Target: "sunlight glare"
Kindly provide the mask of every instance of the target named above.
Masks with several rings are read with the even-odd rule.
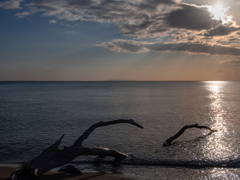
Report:
[[[204,82],[206,83],[206,87],[209,92],[209,99],[211,99],[210,107],[209,116],[211,119],[212,124],[211,128],[214,129],[219,130],[214,134],[214,138],[210,136],[208,143],[205,147],[205,149],[214,149],[214,151],[206,151],[205,157],[212,157],[220,159],[228,159],[229,156],[232,152],[231,146],[229,146],[230,143],[227,144],[222,140],[228,136],[229,132],[228,128],[229,128],[230,123],[225,120],[226,111],[225,107],[224,90],[227,86],[227,82],[223,81],[210,81],[208,82]]]
[[[215,93],[218,93],[219,91],[219,86],[218,85],[214,85],[211,87],[211,91]]]
[[[209,6],[208,9],[208,10],[212,15],[212,19],[218,20],[222,22],[222,24],[224,24],[228,23],[232,21],[232,17],[226,14],[227,10],[228,12],[229,7],[225,7],[220,3],[213,6]]]

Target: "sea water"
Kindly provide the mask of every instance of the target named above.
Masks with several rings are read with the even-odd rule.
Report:
[[[139,179],[240,179],[240,161],[239,157],[240,137],[240,82],[221,81],[183,82],[153,82],[131,81],[103,81],[101,82],[0,82],[0,163],[21,163],[37,156],[45,149],[54,143],[65,133],[65,136],[60,147],[69,146],[91,125],[100,121],[107,121],[119,119],[133,119],[144,127],[144,130],[128,124],[117,124],[96,129],[84,142],[83,146],[101,146],[116,150],[130,155],[117,171],[123,173],[132,175]],[[175,134],[185,125],[196,124],[206,126],[218,131],[206,136],[210,130],[194,128],[186,130],[180,137],[176,139],[173,145],[168,147],[162,147],[163,142]],[[87,168],[95,157],[80,156],[73,161],[83,169],[85,164]]]

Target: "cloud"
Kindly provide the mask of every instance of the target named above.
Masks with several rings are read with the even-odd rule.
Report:
[[[219,2],[226,6],[237,5],[235,4],[239,2],[239,0],[235,0],[221,1],[217,1],[201,0],[182,0],[183,3],[190,3],[195,4],[200,6],[201,5],[209,5],[211,6],[217,4]]]
[[[20,18],[37,12],[41,13],[45,17],[51,16],[56,18],[60,20],[71,21],[90,21],[110,23],[115,23],[121,30],[124,35],[141,37],[152,37],[161,36],[161,33],[169,30],[169,29],[164,21],[164,14],[180,7],[177,6],[177,1],[171,0],[135,0],[131,1],[127,0],[104,0],[100,1],[94,0],[83,0],[79,1],[73,0],[34,0],[33,3],[28,3],[32,5],[26,5],[27,11],[17,13],[16,16]]]
[[[0,2],[0,7],[4,8],[5,9],[21,9],[20,4],[22,1],[25,1],[23,0],[10,0],[8,1]]]
[[[240,66],[240,60],[238,59],[230,59],[222,61],[219,63],[222,64],[228,63],[238,65],[239,64]],[[240,71],[239,70],[239,72],[240,72]]]
[[[229,26],[220,25],[207,31],[205,31],[204,35],[207,36],[221,36],[228,35],[235,31],[239,31],[240,29],[240,27],[237,27]]]
[[[182,29],[199,31],[200,30],[209,30],[219,25],[219,21],[212,19],[211,14],[206,6],[199,6],[191,4],[181,3],[175,0],[131,0],[133,1],[125,0],[83,0],[79,1],[75,0],[35,0],[27,6],[28,11],[17,13],[16,16],[21,17],[38,12],[42,13],[44,17],[52,16],[60,20],[73,21],[89,21],[113,23],[117,25],[124,35],[131,36],[137,36],[138,38],[157,37],[161,37],[163,33],[172,31],[172,29]],[[214,34],[209,31],[208,34]]]
[[[148,45],[150,45],[150,43],[143,42],[139,42],[134,40],[127,40],[117,39],[110,42],[106,42],[99,45],[98,46],[106,48],[112,51],[123,52],[130,52],[134,53],[146,51],[149,51],[149,49],[145,49],[144,47]]]
[[[240,30],[240,28],[235,21],[231,20],[228,24],[222,24],[220,20],[213,19],[213,15],[209,11],[209,6],[202,6],[200,1],[196,1],[199,5],[193,4],[189,4],[191,1],[186,0],[182,2],[179,0],[94,0],[35,0],[30,3],[25,4],[23,12],[19,12],[14,15],[21,19],[31,14],[37,13],[46,18],[50,18],[49,23],[58,23],[70,26],[74,21],[92,21],[102,23],[113,23],[118,27],[123,35],[140,39],[149,38],[153,38],[157,41],[166,42],[164,43],[150,43],[142,41],[126,40],[115,40],[98,45],[113,51],[128,52],[159,51],[195,53],[211,55],[224,55],[235,56],[240,55],[238,47],[240,42],[240,38],[237,34]],[[20,2],[24,0],[12,0],[1,3],[0,6],[5,8],[16,7],[20,8]],[[230,0],[228,5],[237,4],[236,0]],[[13,6],[14,2],[18,2],[18,5]],[[234,8],[228,8],[229,13]],[[235,8],[234,13],[238,12]],[[6,2],[10,3],[6,6]]]
[[[185,52],[191,54],[196,54],[217,55],[238,56],[240,55],[240,49],[232,47],[216,45],[201,44],[193,43],[147,43],[142,41],[126,40],[113,40],[115,41],[100,44],[98,46],[106,48],[112,51],[125,52],[130,52],[134,53],[139,52],[153,51],[157,52],[161,52],[165,51],[170,52]]]
[[[27,11],[17,13],[16,16],[20,18],[38,12],[42,13],[42,16],[49,17],[51,16],[60,20],[71,21],[89,21],[113,23],[117,25],[124,35],[129,36],[134,36],[140,38],[157,37],[161,37],[163,33],[170,32],[174,29],[182,29],[198,31],[203,30],[207,30],[206,35],[215,35],[218,30],[219,32],[220,25],[219,21],[212,19],[212,15],[208,10],[207,6],[199,6],[191,4],[181,3],[175,0],[135,0],[131,1],[127,0],[104,0],[100,1],[94,0],[83,0],[79,1],[73,0],[36,0],[26,5]],[[234,30],[225,26],[226,33]],[[218,26],[218,29],[213,29]]]
[[[49,23],[56,24],[58,22],[55,20],[49,20]]]
[[[15,16],[19,18],[22,18],[31,14],[33,13],[29,12],[25,11],[27,12],[16,13]]]
[[[172,11],[169,13],[165,15],[165,19],[169,27],[186,29],[191,30],[198,30],[209,29],[214,27],[218,25],[219,23],[218,21],[211,19],[211,14],[207,9],[206,7],[200,7],[195,5],[183,4],[182,4],[180,9]]]
[[[141,10],[145,10],[150,11],[157,10],[158,6],[162,4],[167,5],[172,5],[177,3],[177,1],[169,0],[147,0],[149,1],[144,1],[141,3],[140,4],[138,8]]]

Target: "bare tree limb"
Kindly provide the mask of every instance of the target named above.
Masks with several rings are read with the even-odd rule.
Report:
[[[182,134],[183,134],[186,129],[193,128],[198,128],[203,129],[201,128],[207,129],[211,131],[211,133],[209,133],[209,135],[213,132],[215,132],[218,130],[213,130],[210,128],[206,126],[198,126],[198,124],[193,124],[195,125],[187,125],[180,129],[179,132],[178,132],[173,136],[166,140],[163,144],[164,147],[170,146],[172,141],[176,139]]]
[[[120,120],[116,120],[105,122],[102,121],[93,125],[87,130],[76,140],[72,146],[73,147],[77,147],[81,146],[82,142],[86,139],[87,139],[90,134],[97,128],[103,126],[107,126],[119,123],[127,123],[131,124],[140,128],[144,128],[139,124],[135,122],[135,121],[131,119],[130,120],[122,119],[118,119]]]
[[[97,127],[105,126],[122,123],[126,123],[131,124],[140,128],[144,128],[137,123],[133,120],[120,119],[106,122],[101,122],[94,124],[88,129],[74,142],[72,146],[68,147],[64,147],[61,151],[59,147],[60,143],[64,136],[63,134],[60,139],[54,144],[45,150],[37,157],[23,164],[14,171],[9,179],[14,180],[19,180],[23,177],[33,180],[34,179],[38,179],[38,175],[39,176],[52,169],[61,166],[70,162],[80,155],[89,155],[112,156],[117,160],[121,160],[128,157],[126,154],[113,150],[107,148],[99,147],[83,147],[82,142],[89,137],[89,136]]]

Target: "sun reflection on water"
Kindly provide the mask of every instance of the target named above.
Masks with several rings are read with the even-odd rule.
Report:
[[[206,82],[206,87],[209,92],[209,99],[212,101],[209,105],[209,115],[211,123],[211,128],[217,130],[217,131],[214,135],[209,138],[206,144],[204,152],[204,156],[213,160],[222,161],[228,160],[229,156],[233,156],[233,147],[230,140],[228,140],[230,122],[227,122],[225,118],[227,111],[226,107],[227,107],[226,103],[224,100],[224,88],[226,88],[228,82],[216,81],[218,82]]]
[[[215,82],[211,82],[208,87],[209,92],[210,90],[209,96],[212,102],[210,105],[210,116],[213,123],[214,121],[214,123],[212,127],[220,131],[216,134],[220,137],[224,134],[222,133],[227,133],[226,123],[223,117],[225,113],[224,109],[222,106],[224,102],[223,101],[223,93],[222,93],[225,82],[219,81]]]
[[[211,179],[239,179],[238,170],[234,169],[218,168],[214,168],[208,171],[208,178]]]

